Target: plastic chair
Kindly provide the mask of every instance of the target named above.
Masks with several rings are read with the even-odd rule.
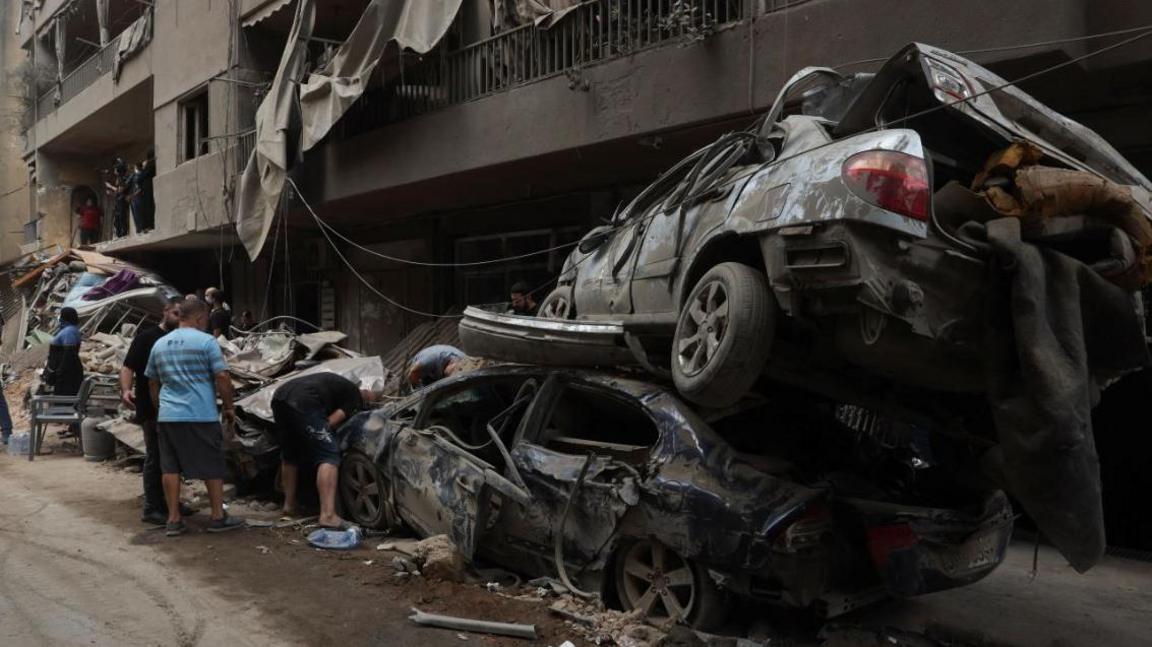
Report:
[[[82,381],[78,392],[74,395],[32,395],[30,402],[31,435],[29,446],[28,460],[32,461],[40,449],[48,424],[56,424],[79,425],[86,416],[87,401],[95,383],[93,378],[85,377]],[[81,453],[83,451],[83,437],[78,435]]]

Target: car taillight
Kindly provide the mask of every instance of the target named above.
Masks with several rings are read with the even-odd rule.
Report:
[[[892,553],[910,548],[918,544],[919,538],[913,529],[906,524],[893,524],[868,528],[867,535],[869,550],[872,560],[877,569],[881,571],[886,570],[887,564]]]
[[[857,196],[869,203],[887,210],[922,221],[928,221],[931,194],[928,179],[927,166],[924,159],[896,151],[871,150],[852,155],[843,165],[842,174],[845,184]]]

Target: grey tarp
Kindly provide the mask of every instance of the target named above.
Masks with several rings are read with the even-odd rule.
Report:
[[[1017,498],[1045,535],[1081,573],[1096,563],[1104,553],[1105,543],[1099,467],[1090,413],[1098,401],[1101,389],[1117,377],[1150,364],[1142,326],[1133,304],[1133,294],[1110,283],[1081,262],[1052,250],[1021,241],[1020,220],[1006,217],[986,224],[987,240],[996,259],[993,292],[1000,301],[993,304],[988,348],[990,371],[989,398],[1000,443],[992,457],[1008,490]],[[1106,431],[1140,433],[1143,421],[1133,421],[1132,429]]]
[[[113,61],[112,79],[118,81],[124,62],[137,54],[150,42],[152,36],[153,20],[153,11],[150,7],[144,14],[119,36],[116,55]]]
[[[287,176],[289,152],[287,132],[292,114],[296,91],[294,85],[302,75],[307,53],[307,42],[311,35],[315,19],[314,0],[299,0],[290,33],[275,76],[267,94],[257,109],[256,120],[256,145],[240,180],[237,204],[236,225],[237,233],[252,260],[257,257],[267,237]]]
[[[422,54],[431,50],[447,31],[458,11],[462,0],[444,0],[436,3],[423,0],[373,0],[365,10],[357,25],[324,69],[311,75],[301,88],[300,100],[303,129],[301,145],[305,151],[315,146],[348,109],[363,93],[388,44],[394,40],[402,49],[409,49]]]

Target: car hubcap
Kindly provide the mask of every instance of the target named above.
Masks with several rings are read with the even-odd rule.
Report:
[[[383,503],[381,493],[381,489],[377,480],[375,469],[362,461],[356,460],[350,465],[343,483],[344,489],[344,498],[350,515],[359,523],[366,524],[376,521]]]
[[[545,318],[552,319],[569,319],[570,305],[568,298],[563,297],[556,297],[544,304],[541,315]]]
[[[687,306],[687,318],[684,323],[684,332],[678,344],[677,354],[682,373],[689,376],[697,374],[705,368],[715,355],[727,330],[729,315],[729,307],[726,290],[721,282],[713,281],[697,292]]]
[[[622,558],[623,564],[619,585],[621,601],[628,610],[641,609],[647,617],[655,619],[671,618],[677,621],[686,621],[693,608],[695,590],[692,572],[687,562],[673,551],[656,542],[643,541],[633,545]]]

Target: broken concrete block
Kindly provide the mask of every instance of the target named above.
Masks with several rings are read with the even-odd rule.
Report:
[[[415,547],[415,560],[426,577],[433,579],[439,579],[456,582],[461,581],[464,571],[464,560],[447,535],[437,535],[418,542]]]

